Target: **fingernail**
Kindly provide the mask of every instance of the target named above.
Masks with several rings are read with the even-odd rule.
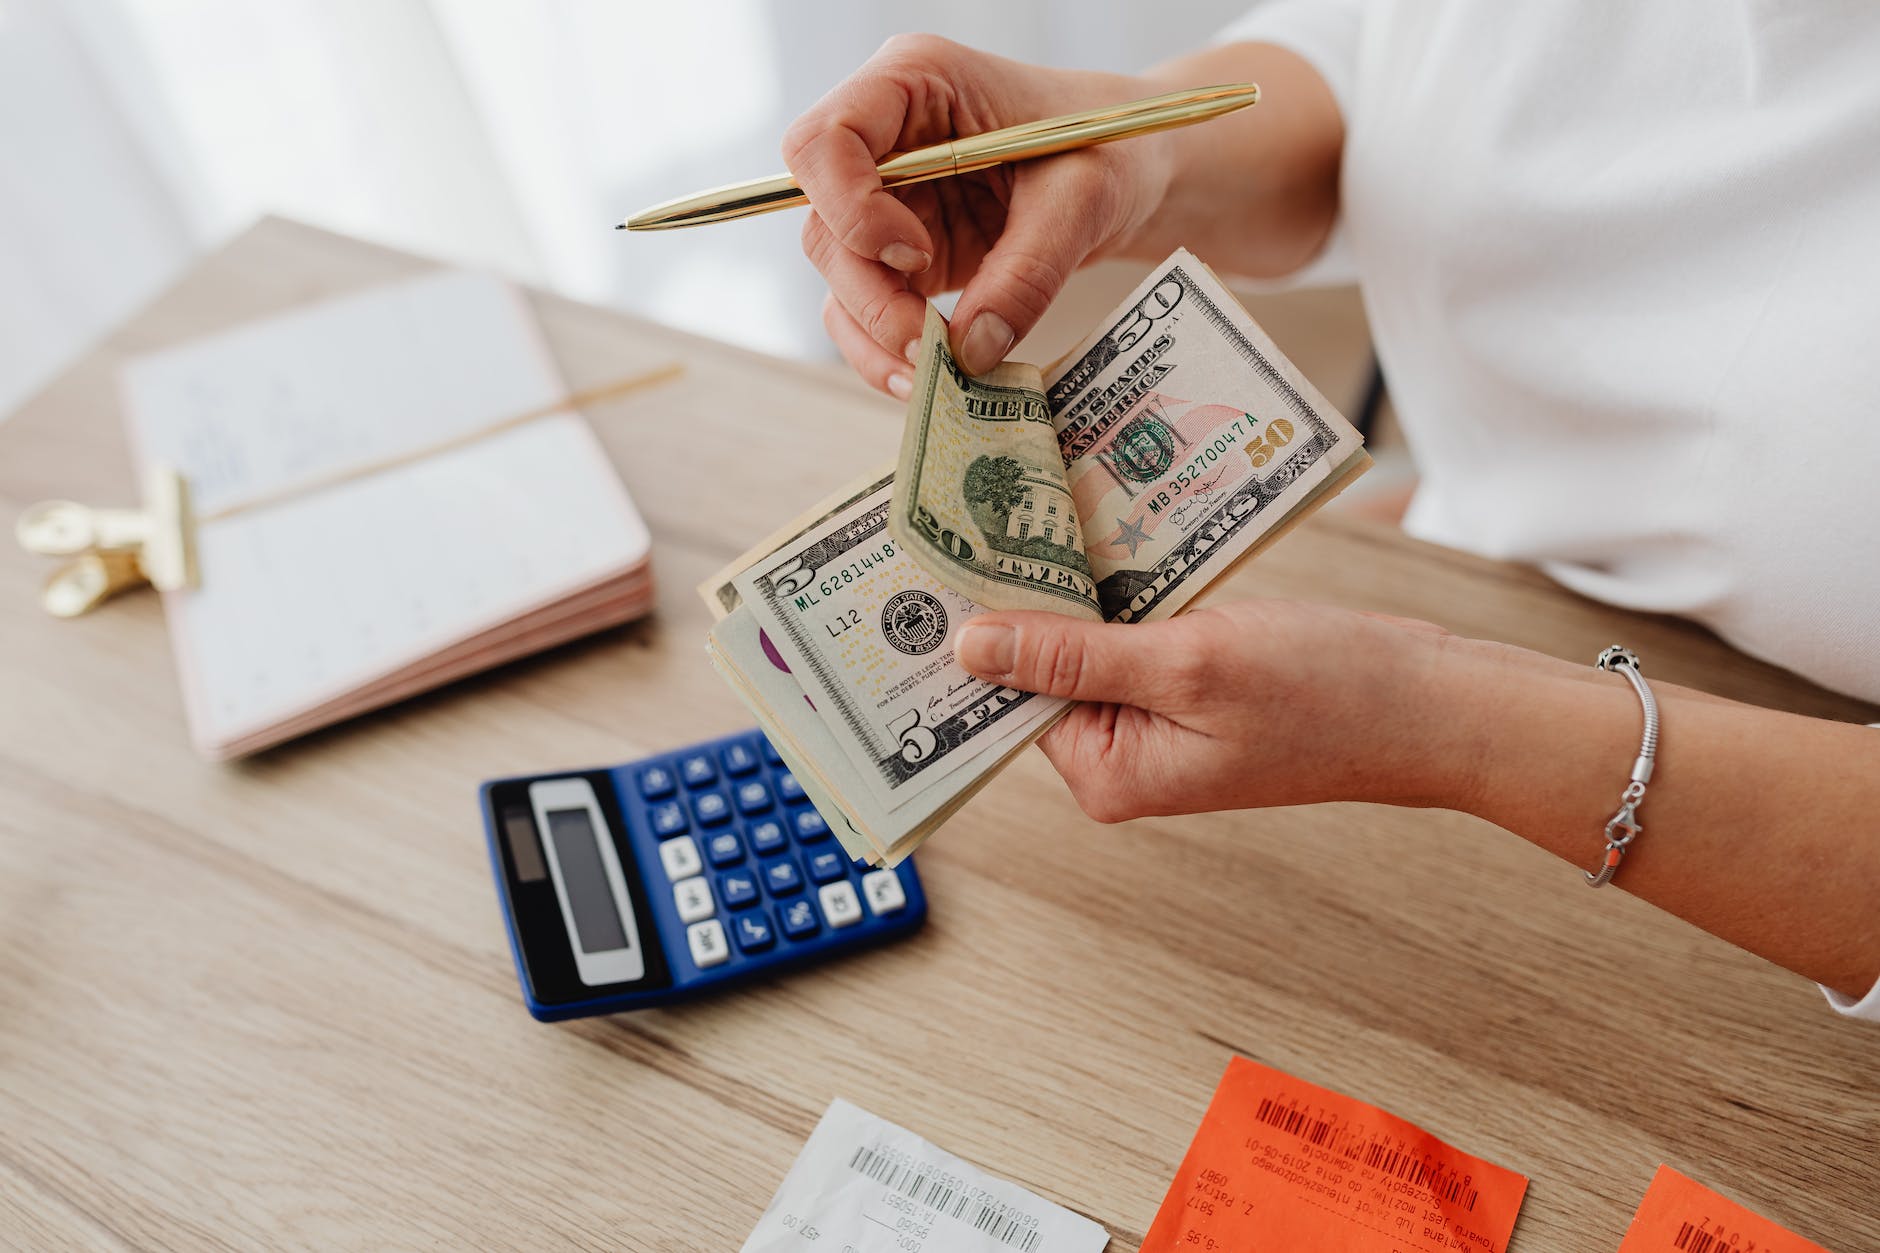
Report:
[[[906,243],[896,241],[885,245],[878,255],[881,262],[904,274],[916,274],[924,272],[931,263],[931,255]]]
[[[1011,672],[1015,656],[1015,632],[1011,627],[995,624],[968,623],[961,631],[956,647],[956,657],[966,669],[980,675],[1004,676]]]
[[[911,395],[911,375],[905,372],[898,372],[889,376],[886,382],[887,387],[891,394],[900,400],[905,400]]]
[[[919,365],[919,353],[921,341],[917,339],[910,339],[904,347],[902,356],[911,364]]]
[[[960,362],[968,372],[974,375],[982,374],[1001,362],[1015,338],[1012,328],[1004,319],[995,313],[985,311],[974,320],[961,346]]]

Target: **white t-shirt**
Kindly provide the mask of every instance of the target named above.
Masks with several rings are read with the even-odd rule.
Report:
[[[1257,9],[1221,37],[1280,43],[1305,57],[1328,81],[1346,120],[1341,221],[1331,245],[1297,280],[1359,279],[1378,352],[1421,478],[1405,529],[1437,543],[1535,564],[1566,586],[1606,602],[1694,618],[1739,648],[1842,692],[1880,701],[1880,5],[1844,0],[1799,4],[1523,0],[1522,4],[1418,4],[1345,0],[1282,0]],[[1880,1020],[1880,987],[1857,1004],[1829,995],[1842,1011]]]

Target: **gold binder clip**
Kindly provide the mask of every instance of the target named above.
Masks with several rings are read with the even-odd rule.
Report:
[[[44,501],[29,507],[17,521],[16,536],[26,550],[40,555],[73,558],[52,575],[42,592],[42,605],[57,617],[77,617],[116,593],[148,582],[163,591],[197,587],[196,522],[186,481],[175,469],[154,465],[146,475],[143,510],[96,509],[69,501]]]

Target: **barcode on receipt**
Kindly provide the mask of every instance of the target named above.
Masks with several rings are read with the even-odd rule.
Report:
[[[956,1219],[1022,1253],[1036,1253],[1042,1246],[1041,1235],[1030,1215],[1011,1212],[1008,1207],[961,1190],[951,1178],[937,1175],[929,1166],[882,1155],[869,1146],[858,1147],[850,1160],[850,1168],[875,1182],[951,1218]]]
[[[1310,1144],[1341,1155],[1346,1159],[1428,1192],[1438,1199],[1460,1204],[1473,1212],[1479,1196],[1471,1178],[1361,1132],[1313,1116],[1292,1105],[1271,1097],[1261,1099],[1256,1115],[1260,1121]]]

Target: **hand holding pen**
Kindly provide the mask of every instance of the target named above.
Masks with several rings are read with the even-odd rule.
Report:
[[[636,229],[709,220],[801,202],[798,187],[815,210],[804,220],[803,249],[830,285],[823,318],[833,340],[862,378],[902,399],[907,394],[927,296],[964,288],[952,319],[954,353],[966,369],[979,374],[998,362],[1035,323],[1076,267],[1140,229],[1162,201],[1173,165],[1162,130],[1245,106],[1259,97],[1246,83],[1142,102],[1144,81],[1119,75],[1039,69],[926,35],[892,39],[866,64],[795,121],[783,139],[783,155],[795,185],[778,179],[661,206],[631,220]],[[961,173],[928,160],[921,181],[884,190],[882,158],[955,140]],[[972,170],[973,156],[1000,162]],[[1000,141],[986,132],[1019,128]],[[1132,136],[1116,143],[1120,120]],[[1057,152],[1049,161],[1024,158]]]

